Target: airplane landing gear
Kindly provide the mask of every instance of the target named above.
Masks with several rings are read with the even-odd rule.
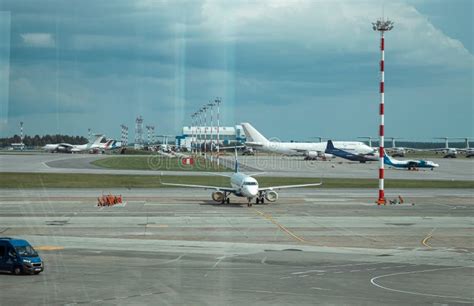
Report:
[[[230,200],[227,193],[225,191],[224,193],[224,198],[222,200],[221,204],[230,204]]]
[[[247,206],[250,207],[252,207],[252,203],[251,200],[253,199],[249,198],[248,197],[248,202]]]
[[[256,204],[264,204],[265,202],[265,198],[263,197],[257,197],[256,200]]]

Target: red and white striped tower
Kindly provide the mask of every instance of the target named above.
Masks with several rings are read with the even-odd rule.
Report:
[[[379,154],[380,158],[379,171],[379,191],[377,205],[386,204],[384,189],[384,154],[385,156],[384,147],[384,32],[389,31],[393,28],[393,22],[388,20],[379,19],[374,23],[372,23],[373,27],[373,30],[380,32],[381,38],[380,48],[381,52],[380,69],[380,74],[381,78],[380,83],[380,109],[379,107],[380,115],[379,138]]]

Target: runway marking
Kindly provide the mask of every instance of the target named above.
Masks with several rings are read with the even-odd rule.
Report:
[[[387,267],[381,267],[381,269],[390,269],[392,267],[389,266],[385,266]]]
[[[322,290],[326,291],[331,290],[331,289],[316,287],[311,287],[311,289],[318,290]]]
[[[359,272],[361,270],[352,270],[349,272]]]
[[[274,224],[278,227],[283,231],[296,240],[301,242],[303,243],[307,242],[304,239],[298,236],[272,218],[271,216],[264,213],[254,208],[252,209],[257,212],[260,215]]]
[[[45,245],[43,246],[34,246],[34,249],[37,250],[44,251],[48,251],[63,250],[64,248],[65,247],[57,246],[51,246]]]
[[[147,224],[146,227],[150,227],[161,228],[165,228],[170,227],[166,224]]]
[[[429,272],[436,271],[451,270],[458,269],[473,268],[471,267],[453,267],[449,268],[441,268],[424,270],[418,271],[402,272],[394,273],[383,275],[381,275],[374,277],[370,280],[371,284],[382,289],[384,289],[390,291],[408,294],[436,297],[461,299],[474,300],[473,298],[466,297],[452,296],[439,295],[426,293],[420,293],[420,292],[400,290],[387,287],[380,285],[375,282],[377,279],[398,275],[411,274]]]
[[[324,270],[310,270],[306,271],[298,272],[294,272],[291,274],[296,275],[302,274],[313,273],[318,273],[327,272]]]
[[[178,258],[173,259],[160,263],[161,264],[166,264],[176,262],[180,260],[184,255],[184,254],[181,255],[177,257]]]
[[[265,257],[261,260],[261,264],[265,264],[267,257]]]
[[[215,269],[222,260],[226,258],[226,256],[223,256],[215,258],[218,259],[211,269],[211,270]],[[209,271],[205,273],[204,277],[207,277],[209,272],[211,271]]]
[[[344,273],[344,271],[336,271],[332,273],[338,274],[343,273]]]
[[[326,266],[321,266],[321,268],[334,268],[345,267],[349,266],[350,267],[354,266],[369,265],[377,265],[382,263],[359,263],[357,264],[349,264]],[[293,275],[303,274],[312,273],[321,273],[328,272],[325,270],[318,270],[314,269],[314,270],[301,271],[297,272],[292,272]],[[372,268],[372,270],[375,270],[377,268]]]
[[[432,235],[436,228],[433,228],[429,233],[421,242],[424,246],[428,248],[432,248],[431,246],[427,244],[427,242],[431,237],[432,239]]]

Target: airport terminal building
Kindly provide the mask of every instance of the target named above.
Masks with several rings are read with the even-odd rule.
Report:
[[[210,127],[198,126],[184,126],[182,129],[182,135],[176,137],[176,146],[182,148],[186,148],[190,151],[193,137],[198,144],[203,144],[206,139],[209,144],[211,137],[214,144],[217,142],[217,126]],[[241,143],[245,142],[245,135],[241,125],[231,126],[233,127],[225,126],[219,127],[219,141],[221,145],[227,145],[237,143],[241,144]]]

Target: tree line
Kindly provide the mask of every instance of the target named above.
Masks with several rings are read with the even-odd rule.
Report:
[[[48,135],[50,134],[41,136],[37,135],[33,136],[25,135],[23,142],[27,147],[41,147],[47,144],[62,143],[66,143],[75,145],[78,144],[84,144],[88,142],[88,139],[82,136],[78,136],[62,135],[58,134],[54,135]],[[21,136],[17,135],[12,136],[14,137],[0,138],[0,147],[9,147],[13,143],[21,143]]]

